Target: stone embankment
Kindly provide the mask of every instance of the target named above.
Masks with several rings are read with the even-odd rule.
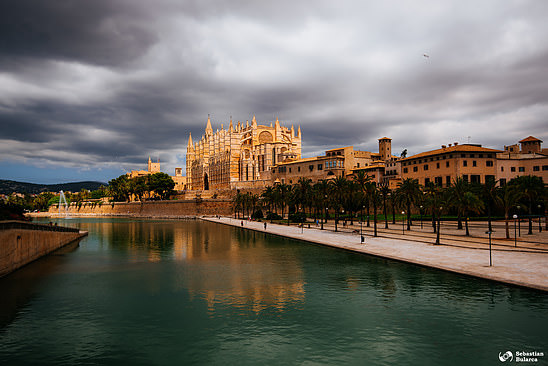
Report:
[[[80,239],[88,234],[86,231],[80,231],[77,229],[54,226],[34,224],[21,221],[4,221],[0,223],[0,277],[5,275],[68,244]]]
[[[461,247],[462,243],[453,243],[446,238],[443,245],[435,245],[423,242],[414,241],[402,234],[400,238],[374,237],[367,236],[365,241],[362,245],[359,235],[346,232],[333,232],[313,227],[300,228],[293,226],[280,225],[267,223],[265,230],[264,223],[223,217],[208,218],[204,216],[204,220],[282,236],[312,243],[319,244],[356,252],[420,265],[520,286],[527,287],[548,292],[548,251],[538,251],[534,252],[519,250],[510,251],[501,249],[489,251],[488,246],[478,244],[474,247]]]
[[[154,201],[123,203],[107,203],[99,204],[83,203],[79,205],[72,204],[69,208],[68,215],[73,216],[125,216],[147,218],[175,218],[196,217],[204,215],[232,215],[232,201],[228,200],[214,199],[194,199],[192,200]],[[35,214],[30,216],[57,216],[59,213],[58,206],[52,205],[47,213]],[[65,216],[64,209],[61,214]]]

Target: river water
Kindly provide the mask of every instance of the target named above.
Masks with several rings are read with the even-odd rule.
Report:
[[[78,246],[44,258],[0,280],[0,365],[350,365],[500,365],[499,353],[522,351],[545,352],[537,364],[548,364],[548,294],[407,264],[348,252],[207,222],[195,221],[165,221],[85,218],[59,221],[61,225],[78,227],[90,233]]]

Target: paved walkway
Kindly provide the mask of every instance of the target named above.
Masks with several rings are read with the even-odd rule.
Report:
[[[315,227],[309,228],[305,225],[304,229],[294,226],[290,226],[267,223],[266,232],[277,235],[391,259],[403,261],[440,269],[483,278],[541,290],[548,291],[548,251],[543,250],[546,244],[531,244],[543,247],[538,250],[528,250],[528,248],[513,248],[512,243],[506,242],[505,246],[495,246],[491,253],[493,266],[489,266],[489,255],[488,244],[483,243],[482,238],[472,238],[469,245],[461,236],[459,241],[452,240],[450,236],[443,236],[442,245],[429,244],[430,236],[424,236],[429,240],[423,239],[410,241],[411,236],[393,232],[386,233],[386,237],[376,237],[366,236],[366,244],[360,243],[360,236],[351,230],[340,232],[321,230]],[[264,223],[223,217],[204,217],[203,220],[240,227],[243,221],[243,228],[264,232]],[[353,224],[359,230],[359,225]]]

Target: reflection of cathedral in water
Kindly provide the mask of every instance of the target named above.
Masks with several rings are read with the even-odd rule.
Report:
[[[196,230],[190,230],[186,225],[176,227],[174,233],[174,258],[189,264],[197,263],[201,265],[191,267],[193,271],[201,271],[200,275],[186,276],[178,276],[177,288],[187,288],[191,297],[203,297],[207,302],[210,310],[214,311],[216,305],[227,305],[235,307],[248,307],[256,312],[273,307],[282,311],[288,304],[304,301],[305,294],[302,271],[297,259],[285,257],[283,261],[279,261],[279,252],[270,250],[265,247],[262,235],[254,232],[241,232],[226,228],[218,230],[204,230],[203,225],[196,225]]]

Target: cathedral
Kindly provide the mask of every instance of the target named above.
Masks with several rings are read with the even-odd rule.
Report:
[[[245,125],[239,122],[234,126],[231,119],[228,129],[224,129],[221,123],[221,129],[213,132],[209,115],[208,118],[205,133],[200,140],[194,143],[190,134],[188,140],[186,160],[187,189],[194,190],[228,189],[243,188],[260,188],[270,181],[271,175],[271,168],[278,163],[301,159],[301,133],[300,125],[296,132],[294,127],[289,128],[282,126],[278,120],[268,126],[258,124],[254,115],[250,125],[248,120]]]

